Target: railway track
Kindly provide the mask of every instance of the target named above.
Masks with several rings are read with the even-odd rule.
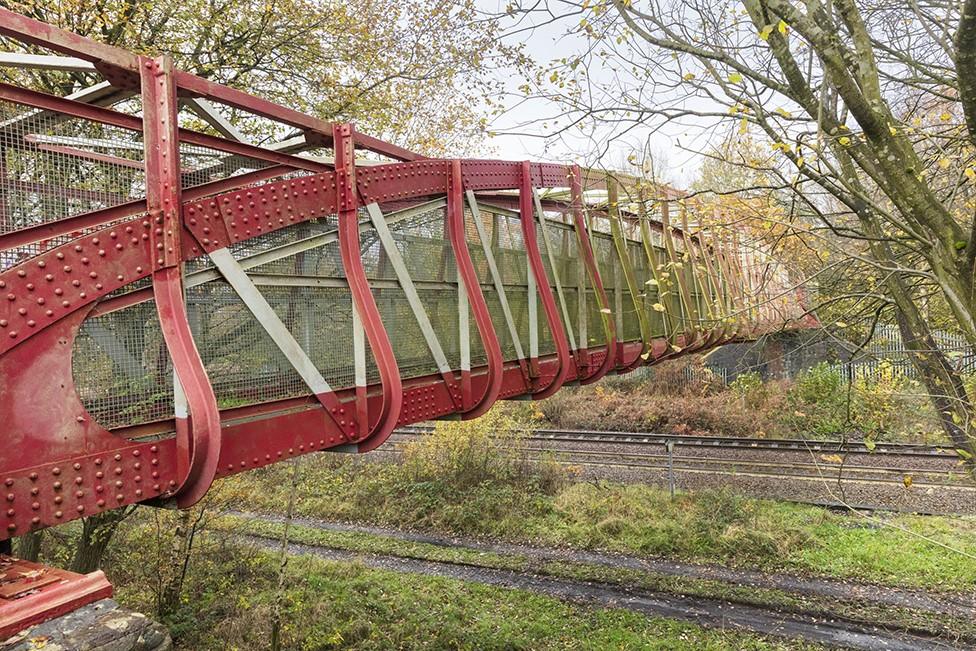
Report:
[[[958,453],[950,446],[944,446],[891,442],[879,442],[870,450],[863,442],[838,440],[778,439],[763,439],[740,437],[722,437],[615,431],[534,429],[529,431],[529,439],[606,443],[610,442],[656,444],[663,445],[670,440],[677,447],[703,447],[760,450],[796,450],[821,453],[939,457],[959,459]],[[433,431],[434,425],[413,425],[396,430],[396,434],[408,435],[423,435]]]
[[[552,430],[528,431],[519,450],[530,461],[550,460],[569,466],[583,478],[666,485],[682,488],[727,487],[760,497],[772,497],[819,505],[934,513],[976,514],[976,484],[960,464],[960,456],[948,447],[897,443],[879,443],[870,451],[861,441],[809,441],[798,439],[762,439],[669,435],[653,433]],[[392,443],[412,441],[431,433],[433,426],[419,425],[395,431]]]

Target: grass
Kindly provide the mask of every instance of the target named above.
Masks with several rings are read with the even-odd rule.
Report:
[[[334,456],[322,455],[305,463],[295,512],[307,516],[330,520],[357,522],[588,549],[600,549],[647,556],[657,556],[872,581],[890,585],[948,590],[972,590],[976,585],[976,518],[886,515],[873,519],[831,512],[818,507],[746,498],[721,490],[679,495],[672,501],[666,491],[647,486],[600,483],[569,483],[546,493],[528,485],[488,480],[465,486],[435,477],[416,482],[404,464],[371,463],[356,459],[338,462]],[[227,491],[241,494],[249,508],[273,513],[285,503],[288,484],[281,469],[273,467],[228,480]]]
[[[366,554],[374,554],[529,573],[592,583],[603,583],[679,595],[721,600],[808,614],[819,618],[842,619],[870,624],[880,621],[905,630],[922,631],[955,639],[976,639],[976,624],[969,620],[847,598],[800,594],[772,588],[759,588],[714,580],[658,574],[652,571],[574,561],[571,555],[564,559],[541,559],[515,553],[504,555],[479,549],[408,541],[387,536],[360,532],[334,531],[293,523],[289,528],[289,542]],[[237,535],[248,534],[279,541],[285,525],[239,516],[228,516],[221,519],[220,529]]]
[[[326,561],[308,557],[291,557],[287,566],[284,596],[283,648],[299,650],[358,649],[673,649],[739,650],[816,649],[813,645],[777,642],[742,633],[714,631],[672,620],[649,618],[628,611],[577,606],[528,592],[473,584],[451,579],[368,569],[357,563]],[[221,546],[221,554],[210,554],[194,568],[185,615],[168,622],[178,637],[178,648],[228,650],[266,648],[269,637],[278,562],[275,554],[243,547]],[[118,598],[137,607],[139,594],[127,594],[123,583]]]

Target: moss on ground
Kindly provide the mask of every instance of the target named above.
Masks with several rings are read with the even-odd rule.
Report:
[[[643,485],[621,485],[601,482],[565,483],[547,492],[526,483],[485,480],[470,486],[435,477],[417,481],[404,466],[356,460],[342,462],[323,454],[305,462],[296,503],[297,514],[328,520],[358,522],[558,546],[616,551],[633,554],[856,579],[900,586],[947,590],[972,590],[976,584],[976,518],[879,514],[870,518],[863,515],[832,512],[819,507],[741,497],[727,491],[680,492],[672,501],[667,491]],[[227,480],[228,493],[240,493],[249,509],[273,513],[286,503],[289,486],[282,469],[273,467]]]
[[[542,559],[520,554],[503,554],[460,546],[446,546],[428,543],[407,541],[389,536],[357,532],[334,531],[293,523],[289,528],[288,538],[291,542],[338,550],[516,571],[587,582],[594,582],[679,595],[722,600],[806,614],[822,618],[840,619],[872,625],[882,620],[891,627],[943,636],[952,639],[976,640],[976,624],[970,620],[869,602],[857,599],[807,595],[771,588],[759,588],[716,580],[660,574],[652,571],[574,561],[571,556],[559,560]],[[221,531],[280,540],[284,527],[283,523],[262,521],[239,516],[229,516],[221,520]]]
[[[292,557],[286,566],[283,599],[282,648],[298,650],[352,649],[540,649],[619,649],[739,651],[812,650],[822,648],[815,645],[769,640],[751,634],[711,630],[672,620],[646,617],[630,611],[579,606],[529,592],[464,582],[458,580],[366,568],[356,562],[332,562],[309,557]],[[167,619],[180,649],[227,650],[266,648],[270,636],[273,606],[277,591],[277,554],[246,547],[220,545],[220,555],[211,554],[190,573],[184,608]],[[147,595],[121,586],[117,598],[136,608]]]

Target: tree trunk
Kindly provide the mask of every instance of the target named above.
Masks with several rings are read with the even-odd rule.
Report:
[[[120,523],[132,513],[134,509],[123,508],[84,518],[82,534],[76,545],[74,556],[70,566],[71,571],[82,573],[89,573],[99,568],[105,553]]]
[[[288,558],[287,554],[289,530],[293,518],[295,499],[299,482],[300,473],[299,469],[300,459],[296,457],[291,460],[291,485],[286,508],[286,517],[282,532],[279,562],[277,588],[272,610],[271,633],[270,646],[272,651],[281,651],[281,628],[282,612],[284,608],[284,596],[285,574]]]
[[[36,530],[28,533],[18,538],[17,545],[17,556],[27,561],[37,562],[40,552],[43,534],[43,530]]]
[[[960,374],[950,363],[933,338],[929,324],[922,315],[901,274],[890,274],[886,284],[896,307],[896,319],[903,342],[915,367],[918,371],[944,431],[955,447],[967,455],[967,464],[972,472],[976,467],[973,462],[976,457],[976,438],[972,434],[976,429],[976,413]],[[894,261],[890,249],[884,244],[877,243],[872,245],[873,255],[880,260]]]
[[[158,606],[158,616],[163,617],[173,614],[179,609],[185,576],[185,572],[189,551],[192,527],[190,522],[191,512],[183,509],[179,514],[179,518],[172,541],[171,553],[168,560],[169,564],[160,590]]]
[[[942,428],[955,447],[969,455],[967,460],[970,470],[974,469],[973,459],[976,454],[976,440],[972,434],[976,429],[976,415],[961,376],[951,365],[933,339],[926,323],[922,320],[912,324],[905,314],[899,310],[897,314],[897,320],[902,339],[915,367],[919,371],[922,381],[937,412]]]

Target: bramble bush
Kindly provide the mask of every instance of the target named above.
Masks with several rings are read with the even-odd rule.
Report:
[[[416,483],[435,482],[450,490],[465,491],[484,484],[524,487],[530,486],[548,494],[555,492],[563,482],[565,473],[553,459],[545,456],[530,459],[525,449],[524,441],[532,424],[516,409],[493,409],[480,418],[469,421],[439,421],[430,437],[401,446],[402,454],[401,472],[407,480]]]
[[[851,430],[849,403],[849,394],[846,383],[840,372],[826,363],[821,363],[801,373],[787,394],[787,409],[783,415],[783,422],[787,429],[799,435],[820,438],[836,438],[844,435]]]
[[[836,367],[822,363],[804,371],[793,381],[780,380],[763,381],[758,373],[742,373],[726,388],[719,382],[701,381],[708,375],[695,368],[702,362],[690,359],[662,363],[651,376],[624,383],[620,380],[562,391],[537,406],[551,427],[729,436],[835,438],[845,436],[864,439],[870,443],[879,440],[901,440],[938,443],[944,440],[927,397],[916,381],[901,376],[883,364],[871,379],[859,378],[850,383]],[[683,369],[691,364],[694,371],[688,374]]]

